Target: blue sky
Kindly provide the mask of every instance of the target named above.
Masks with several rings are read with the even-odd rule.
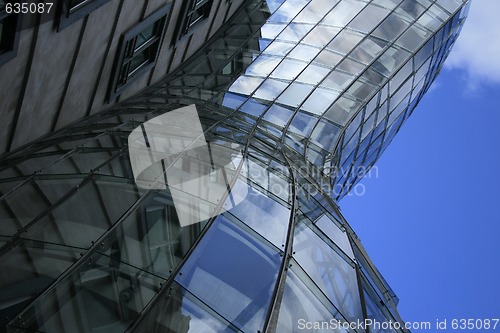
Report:
[[[500,318],[500,312],[500,159],[500,38],[499,1],[487,0],[474,0],[468,21],[442,73],[413,115],[403,127],[385,153],[377,163],[378,177],[361,180],[366,192],[363,196],[347,196],[339,203],[346,218],[360,237],[372,259],[400,298],[399,310],[406,321],[434,321],[438,319]],[[430,332],[423,330],[413,330],[413,332]]]

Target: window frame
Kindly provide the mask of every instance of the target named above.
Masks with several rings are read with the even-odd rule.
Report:
[[[179,30],[178,37],[179,39],[183,36],[187,34],[191,30],[200,22],[205,18],[209,17],[213,4],[213,0],[191,0],[186,2],[185,1],[185,6],[182,11],[183,15],[179,25]],[[203,13],[194,20],[192,20],[192,16],[200,9]]]
[[[93,11],[110,1],[111,0],[83,0],[75,6],[71,6],[71,0],[63,0],[59,2],[59,12],[57,26],[57,31],[59,32],[80,19],[89,14]]]
[[[144,19],[138,24],[123,34],[120,40],[113,68],[112,75],[108,92],[108,101],[119,97],[128,86],[149,70],[155,66],[163,41],[167,24],[170,18],[171,8],[171,3],[168,3]],[[137,47],[137,41],[141,34],[154,24],[152,36],[145,40]],[[146,60],[138,66],[131,69],[134,59],[141,54],[149,50]]]

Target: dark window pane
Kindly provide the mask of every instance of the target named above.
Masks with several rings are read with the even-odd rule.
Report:
[[[147,64],[150,60],[151,54],[151,48],[147,48],[142,51],[134,54],[134,56],[131,61],[129,69],[129,75],[131,75],[139,68]]]
[[[116,262],[108,257],[95,254],[87,262],[20,314],[12,325],[16,327],[21,327],[30,331],[59,332],[123,332],[138,315],[159,290],[161,284],[164,280],[125,264]]]
[[[155,22],[143,30],[139,34],[137,37],[135,48],[136,50],[148,41],[154,37],[155,37],[157,29],[156,29],[158,24]]]

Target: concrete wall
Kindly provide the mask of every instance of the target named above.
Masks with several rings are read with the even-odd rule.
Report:
[[[108,91],[121,36],[171,0],[110,0],[86,16],[81,18],[58,32],[54,18],[32,14],[23,18],[24,27],[19,33],[19,43],[16,57],[0,66],[0,155],[4,155],[46,134],[58,129],[83,117],[106,109],[160,80],[201,47],[239,7],[245,0],[214,0],[209,17],[200,22],[181,38],[175,35],[177,25],[184,19],[183,0],[173,0],[170,15],[161,45],[158,59],[154,67],[142,74],[124,90],[119,98],[108,100]]]

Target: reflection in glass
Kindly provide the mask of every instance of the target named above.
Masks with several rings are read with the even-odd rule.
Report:
[[[146,122],[132,131],[128,138],[130,157],[135,180],[138,186],[147,189],[164,189],[168,187],[173,199],[181,226],[194,224],[207,219],[215,214],[220,201],[227,195],[230,185],[237,174],[239,165],[241,161],[241,149],[237,143],[223,143],[207,142],[195,104],[165,113]]]
[[[129,325],[138,315],[159,289],[162,280],[152,275],[104,256],[100,256],[96,254],[89,258],[87,263],[67,277],[25,310],[13,321],[12,326],[30,331],[61,332],[124,332]]]
[[[221,215],[210,228],[188,260],[175,280],[191,293],[242,330],[255,332],[262,329],[273,291],[281,258],[278,252],[255,238],[238,226],[231,222]]]
[[[298,263],[338,309],[344,317],[350,320],[363,319],[360,303],[356,274],[354,268],[341,257],[308,227],[302,225],[297,227],[294,238],[294,257]]]

